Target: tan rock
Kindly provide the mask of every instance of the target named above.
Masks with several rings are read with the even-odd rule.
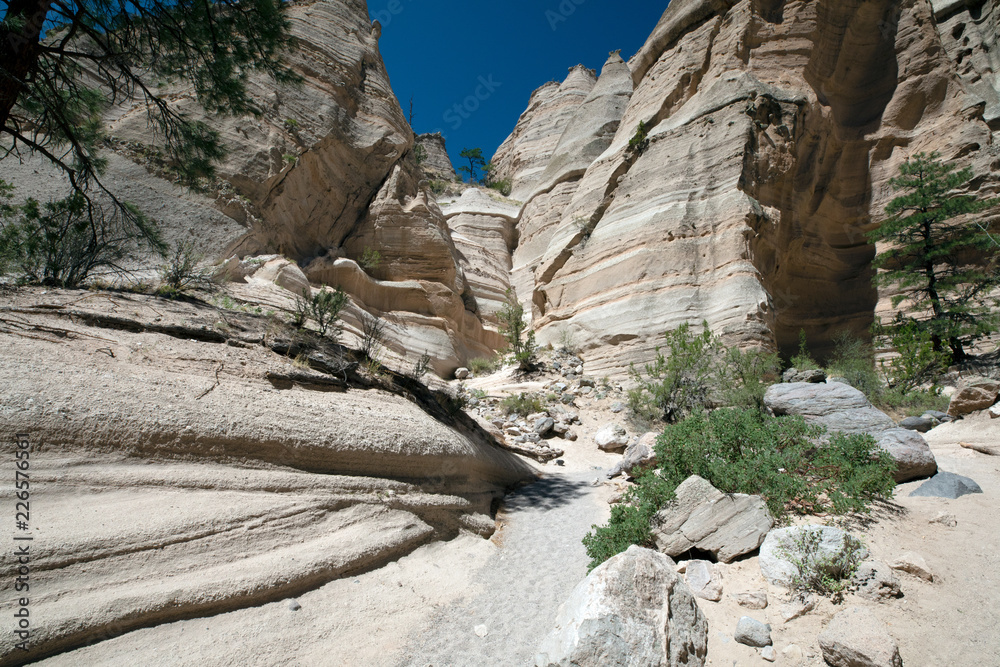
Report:
[[[427,177],[448,181],[455,180],[456,174],[447,152],[445,140],[440,132],[416,135],[415,145],[424,148],[424,158],[419,166]]]
[[[996,403],[1000,389],[1000,382],[982,379],[978,381],[967,383],[963,386],[959,387],[957,392],[952,396],[947,413],[953,417],[959,417],[979,411],[988,409]]]

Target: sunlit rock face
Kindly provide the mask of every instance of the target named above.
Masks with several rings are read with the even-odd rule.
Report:
[[[559,147],[571,143],[569,123],[538,180],[521,188],[530,192],[518,223],[520,243],[514,253],[512,281],[531,308],[542,341],[556,341],[565,329],[581,345],[594,372],[620,375],[630,362],[649,362],[662,332],[684,322],[706,322],[730,343],[793,349],[803,329],[816,352],[824,354],[838,330],[863,331],[871,322],[881,296],[871,286],[874,251],[866,236],[894,194],[887,183],[908,156],[924,150],[977,167],[979,189],[996,190],[998,103],[995,70],[997,2],[861,1],[673,0],[641,50],[628,63],[634,87],[611,142],[581,173],[576,162],[559,158]],[[505,147],[535,132],[541,121],[528,108]],[[513,150],[498,156],[501,168],[517,174]],[[648,137],[637,136],[641,121]]]

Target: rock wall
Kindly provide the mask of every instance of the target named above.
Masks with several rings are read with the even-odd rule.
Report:
[[[424,149],[424,157],[420,164],[421,169],[428,177],[440,180],[453,181],[457,176],[446,149],[445,140],[440,132],[417,135],[415,143]]]
[[[790,352],[804,329],[815,352],[823,355],[839,330],[863,331],[871,322],[880,297],[872,286],[871,262],[876,250],[865,237],[894,193],[887,183],[910,154],[938,150],[944,158],[976,166],[978,188],[995,192],[997,103],[995,54],[997,3],[870,0],[672,0],[644,47],[627,63],[635,92],[620,88],[619,98],[628,101],[602,149],[564,157],[562,148],[580,144],[570,127],[585,115],[581,104],[529,195],[518,223],[520,243],[513,256],[513,281],[523,295],[530,286],[534,323],[541,341],[555,341],[565,329],[580,343],[594,373],[622,374],[631,362],[647,362],[662,332],[684,322],[706,322],[734,345],[766,345]],[[518,174],[518,138],[540,134],[541,122],[532,112],[538,92],[497,159],[503,173]],[[611,60],[602,75],[625,67]],[[641,121],[649,134],[643,142],[637,132]]]

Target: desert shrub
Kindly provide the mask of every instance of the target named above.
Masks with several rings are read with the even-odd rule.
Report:
[[[427,153],[425,147],[419,144],[415,144],[413,152],[417,165],[421,165],[425,161],[427,157]]]
[[[909,416],[919,416],[930,410],[946,412],[951,400],[940,393],[940,388],[933,387],[929,389],[912,389],[905,391],[899,388],[888,388],[883,390],[873,402],[876,406],[884,411]]]
[[[768,387],[779,379],[781,363],[778,353],[755,349],[743,350],[733,347],[724,350],[719,361],[720,398],[723,404],[730,407],[752,408],[761,411],[765,411],[764,396]]]
[[[386,322],[382,318],[375,316],[368,316],[362,315],[362,330],[361,351],[365,358],[371,360],[378,360],[384,344],[386,326]]]
[[[76,287],[94,272],[102,268],[122,272],[121,262],[135,246],[139,238],[152,249],[162,253],[163,245],[154,224],[134,206],[125,203],[109,212],[87,200],[83,194],[77,192],[64,199],[41,204],[32,198],[18,208],[5,205],[6,215],[0,217],[0,268],[19,273],[22,281],[62,287]],[[124,220],[122,211],[128,212],[132,229]]]
[[[468,367],[471,372],[476,375],[480,375],[489,374],[498,369],[500,360],[496,357],[491,358],[473,358],[468,361]]]
[[[649,144],[648,133],[648,129],[643,121],[640,121],[637,130],[629,142],[627,149],[636,155],[640,155],[647,149]]]
[[[338,338],[342,328],[336,324],[341,311],[347,302],[347,294],[339,287],[333,290],[325,287],[318,291],[315,295],[311,295],[310,290],[307,286],[303,291],[302,296],[296,299],[291,323],[298,328],[304,328],[309,318],[316,322],[320,335],[325,336],[329,333],[334,340]]]
[[[525,393],[521,393],[517,395],[510,395],[501,401],[500,407],[505,415],[515,414],[524,417],[544,410],[544,405],[542,399],[536,395]]]
[[[628,403],[631,410],[638,415],[649,420],[660,418],[669,423],[679,421],[696,410],[708,406],[709,396],[717,377],[717,361],[720,345],[705,323],[703,332],[697,335],[693,334],[687,322],[676,329],[665,333],[666,348],[656,347],[656,360],[644,367],[645,373],[639,372],[633,364],[630,369],[630,376],[638,385],[628,392]]]
[[[876,335],[897,352],[897,356],[880,362],[880,368],[890,389],[897,389],[905,393],[914,389],[922,384],[932,381],[945,371],[951,362],[951,353],[948,349],[934,350],[933,333],[912,320],[897,319],[890,325],[874,327]]]
[[[366,271],[370,272],[376,269],[381,265],[382,259],[380,252],[372,247],[366,246],[363,251],[362,257],[359,263]]]
[[[428,182],[429,187],[433,193],[439,195],[444,193],[448,186],[447,182],[440,180],[431,179]],[[458,180],[460,183],[460,177]]]
[[[820,366],[811,356],[808,349],[807,338],[804,329],[800,329],[799,336],[799,349],[797,354],[790,358],[791,367],[801,370],[819,370]]]
[[[893,479],[895,464],[870,435],[834,434],[826,445],[814,444],[822,429],[806,424],[800,417],[770,417],[757,410],[732,408],[705,413],[700,411],[678,423],[668,426],[656,442],[656,466],[643,472],[626,494],[624,502],[614,508],[608,524],[596,528],[583,539],[593,567],[634,544],[652,546],[651,522],[656,512],[675,496],[676,488],[691,475],[702,476],[722,492],[760,495],[779,522],[790,513],[865,512],[872,501],[889,496],[896,485]]]
[[[425,351],[416,361],[411,375],[413,378],[418,379],[422,378],[429,370],[431,358],[429,354]]]
[[[791,563],[795,569],[790,586],[792,591],[801,595],[812,593],[832,597],[836,600],[841,599],[845,590],[854,576],[866,553],[863,543],[852,535],[845,535],[844,549],[832,555],[825,555],[822,546],[822,531],[818,529],[805,529],[795,537],[791,548],[779,548],[777,552],[779,556]]]
[[[827,373],[832,376],[840,376],[847,380],[849,384],[863,392],[871,399],[876,399],[883,389],[882,384],[875,369],[874,349],[870,343],[846,331],[841,331],[834,338],[834,350],[827,364]]]
[[[506,301],[497,315],[499,322],[499,332],[508,344],[508,350],[522,371],[530,370],[535,366],[537,349],[534,333],[524,319],[524,307],[517,299],[514,289],[509,287],[506,293]]]
[[[209,270],[197,267],[204,257],[197,252],[194,242],[176,242],[172,253],[168,258],[168,262],[161,267],[162,284],[159,291],[162,295],[173,296],[181,294],[191,289],[204,289],[212,287],[212,283]]]
[[[512,191],[512,183],[510,179],[504,179],[496,181],[489,181],[486,186],[496,191],[506,197],[510,195]]]

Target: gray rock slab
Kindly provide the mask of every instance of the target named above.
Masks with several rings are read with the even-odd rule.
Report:
[[[762,498],[743,494],[723,494],[700,476],[692,476],[677,487],[675,500],[655,515],[652,532],[658,551],[675,556],[695,548],[713,553],[719,561],[727,563],[741,555],[757,550],[775,523]]]
[[[825,426],[828,430],[849,433],[878,433],[896,426],[895,422],[887,415],[873,406],[862,392],[846,384],[836,383],[828,384],[791,383],[773,385],[766,391],[764,402],[777,415],[800,415],[808,422]]]
[[[956,499],[962,496],[970,494],[983,493],[981,487],[973,480],[967,477],[944,471],[940,471],[909,494],[911,496],[936,497],[950,499]]]
[[[696,597],[707,600],[716,602],[722,599],[723,593],[722,578],[717,566],[709,561],[699,560],[692,560],[687,563],[685,574],[687,583]]]
[[[871,610],[859,607],[854,607],[836,614],[819,638],[819,642],[824,660],[832,667],[903,667],[896,640],[890,635],[886,626]]]
[[[877,602],[901,596],[900,582],[890,566],[880,561],[866,561],[859,566],[853,578],[853,583],[857,588],[858,594],[863,598]]]
[[[925,433],[932,429],[936,425],[934,420],[928,417],[908,417],[900,422],[900,427],[909,430]]]

